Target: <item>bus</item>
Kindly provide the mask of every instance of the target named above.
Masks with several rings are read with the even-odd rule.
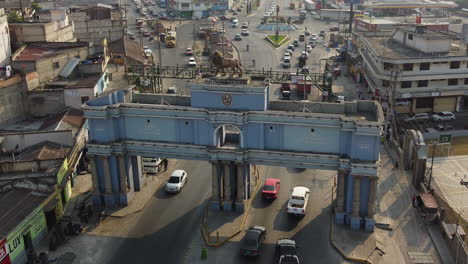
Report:
[[[167,49],[168,48],[175,48],[176,46],[176,32],[174,31],[169,31],[166,36],[165,41]]]

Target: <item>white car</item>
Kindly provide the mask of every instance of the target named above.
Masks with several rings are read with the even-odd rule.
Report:
[[[309,52],[313,51],[312,50],[312,46],[308,45],[306,47],[306,51]]]
[[[407,122],[419,120],[428,120],[430,118],[428,114],[426,113],[412,113],[414,114],[410,114],[406,119],[405,117],[404,122]]]
[[[197,65],[197,63],[194,57],[190,57],[188,63],[188,65],[193,67]]]
[[[241,34],[244,36],[248,36],[249,35],[249,31],[246,29],[242,29]]]
[[[312,15],[316,15],[318,14],[314,11],[311,11],[310,14]]]
[[[439,122],[444,121],[450,121],[455,120],[455,117],[453,113],[452,112],[444,111],[443,112],[439,112],[433,115],[432,116],[431,118],[435,121]]]
[[[289,53],[285,53],[283,59],[284,60],[288,60],[286,59],[291,60],[291,54]]]
[[[152,50],[148,48],[150,47],[145,46],[143,48],[144,53],[146,57],[151,57],[152,55]]]
[[[180,192],[182,188],[183,188],[187,181],[188,176],[186,172],[183,170],[178,169],[173,172],[170,177],[166,184],[165,188],[166,192],[171,193],[176,193]]]
[[[310,192],[309,188],[300,186],[296,186],[298,187],[294,187],[287,205],[287,213],[299,216],[305,216],[306,210],[308,203]]]
[[[305,56],[303,57],[308,58],[308,52],[306,51],[302,51],[300,56]]]

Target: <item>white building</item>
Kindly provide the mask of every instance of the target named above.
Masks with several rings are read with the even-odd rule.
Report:
[[[232,5],[232,0],[171,0],[169,2],[169,6],[176,11],[181,15],[185,17],[199,17],[218,16],[225,15],[227,11]]]
[[[363,60],[363,73],[370,90],[376,99],[384,101],[388,98],[388,93],[391,82],[391,72],[395,64],[401,69],[396,88],[396,103],[398,112],[427,112],[468,110],[468,56],[465,44],[460,43],[456,35],[431,30],[424,26],[403,26],[397,28],[391,37],[384,37],[359,35],[357,49]]]
[[[3,8],[1,8],[0,11],[0,32],[2,40],[0,43],[1,48],[0,49],[0,67],[4,67],[10,64],[11,51],[10,44],[10,38],[7,17]]]

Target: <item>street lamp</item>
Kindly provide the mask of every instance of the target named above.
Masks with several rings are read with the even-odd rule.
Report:
[[[276,41],[280,40],[279,39],[279,21],[278,16],[280,9],[279,5],[277,5],[276,8]]]

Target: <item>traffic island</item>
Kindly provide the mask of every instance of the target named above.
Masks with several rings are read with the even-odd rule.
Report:
[[[267,35],[265,38],[266,41],[271,45],[276,48],[278,48],[282,46],[292,39],[286,35],[278,35],[278,37],[275,36],[277,35]]]
[[[376,242],[375,233],[368,233],[360,231],[355,231],[351,230],[349,226],[345,225],[341,225],[334,222],[332,216],[331,220],[330,241],[333,246],[345,259],[356,262],[363,263],[374,263],[373,259],[375,258],[374,254],[378,253]]]

